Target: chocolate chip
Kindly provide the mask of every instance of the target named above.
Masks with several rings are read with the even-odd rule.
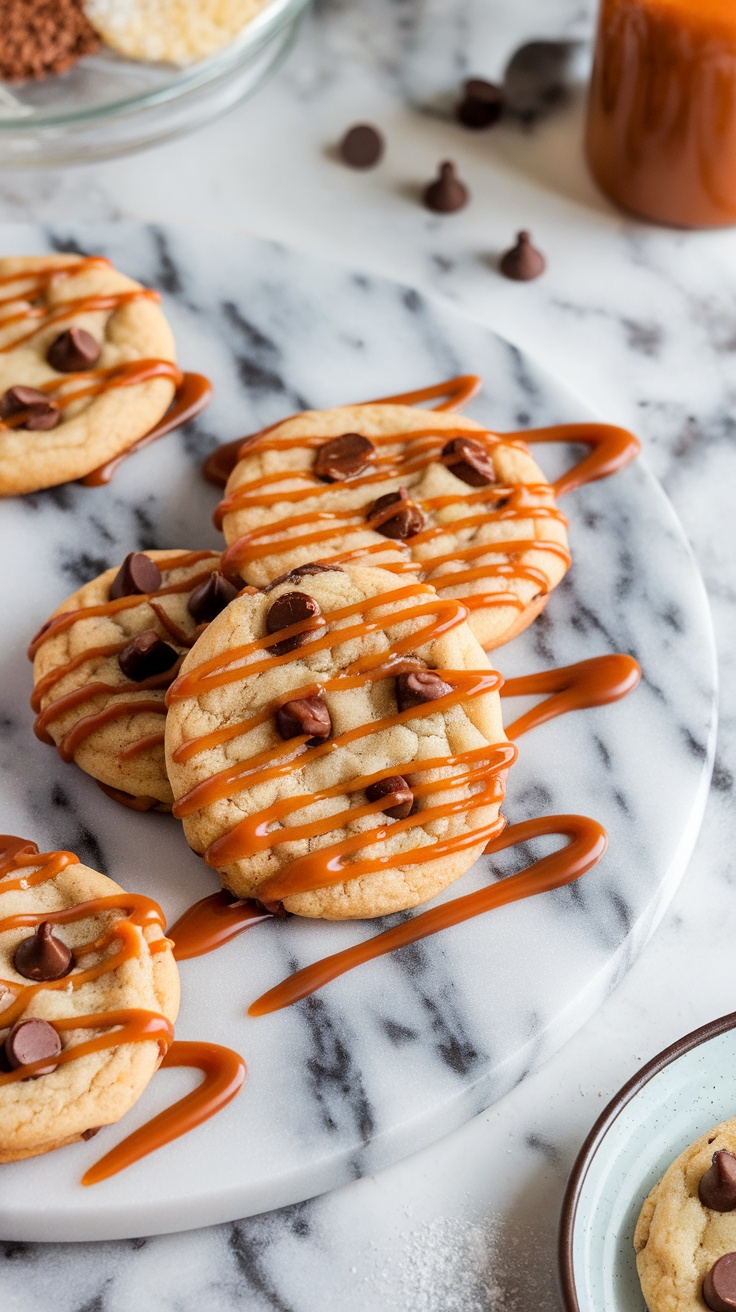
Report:
[[[399,675],[396,680],[397,698],[399,709],[403,711],[427,702],[436,700],[452,692],[451,686],[444,682],[436,672],[428,670],[419,670]]]
[[[212,572],[208,579],[192,592],[187,604],[189,612],[196,623],[208,623],[221,613],[238,594],[239,589],[218,570]]]
[[[535,279],[543,273],[546,267],[546,262],[544,257],[532,244],[529,232],[521,230],[517,235],[517,244],[504,253],[499,264],[500,272],[509,279],[523,281]]]
[[[281,706],[276,712],[276,724],[280,735],[285,741],[306,733],[310,736],[308,745],[316,745],[329,737],[332,729],[330,713],[323,700],[317,696],[311,696],[290,701]]]
[[[346,433],[331,439],[320,446],[317,450],[313,468],[316,476],[326,482],[344,481],[356,477],[369,468],[375,457],[375,449],[372,442],[361,434],[355,433]]]
[[[118,655],[118,663],[123,674],[132,681],[139,682],[170,669],[178,659],[178,652],[158,636],[154,630],[147,630],[139,634],[126,645]]]
[[[268,593],[284,582],[299,582],[302,578],[326,572],[344,572],[339,565],[326,565],[316,562],[312,562],[296,567],[287,573],[273,580],[262,589],[264,593]]]
[[[383,798],[392,797],[392,805],[384,807],[383,811],[386,815],[400,820],[408,817],[412,810],[414,802],[414,797],[411,789],[406,779],[401,776],[392,776],[378,781],[366,787],[366,796],[369,802],[375,802]]]
[[[446,458],[445,463],[454,475],[471,486],[480,487],[496,482],[496,473],[491,456],[482,443],[473,438],[454,438],[442,448],[442,456]]]
[[[384,149],[384,139],[377,129],[368,124],[359,124],[354,126],[346,132],[340,143],[340,153],[343,160],[348,166],[357,169],[366,169],[374,167],[381,159]]]
[[[319,603],[305,592],[293,591],[281,595],[270,607],[265,618],[266,632],[270,634],[277,633],[296,624],[321,614]],[[291,636],[269,646],[268,650],[277,655],[283,655],[296,649],[311,639],[322,636],[327,630],[327,626],[323,624]]]
[[[720,1212],[728,1212],[736,1209],[736,1156],[726,1150],[720,1150],[713,1153],[712,1164],[702,1177],[699,1186],[699,1197],[702,1204],[709,1209]]]
[[[407,491],[403,487],[395,491],[379,497],[370,507],[367,513],[369,524],[375,531],[393,540],[405,540],[419,533],[425,526],[425,517],[420,509],[410,501]],[[397,508],[390,514],[385,514],[392,507]],[[377,522],[372,521],[377,518]]]
[[[711,1268],[706,1275],[703,1286],[703,1299],[712,1312],[732,1312],[736,1307],[736,1252],[730,1252],[721,1257]]]
[[[52,429],[61,421],[61,411],[55,402],[42,392],[33,388],[22,386],[13,386],[0,397],[0,419],[8,419],[25,411],[27,412],[25,419],[15,426],[30,431],[42,431]]]
[[[108,593],[110,601],[124,596],[156,592],[160,588],[162,579],[158,567],[145,553],[135,552],[128,554],[111,584]]]
[[[71,373],[90,369],[99,359],[101,348],[93,336],[85,330],[77,327],[71,327],[54,340],[47,353],[47,360],[50,366],[58,372]]]
[[[51,981],[64,977],[74,966],[74,955],[64,942],[55,936],[50,922],[44,920],[37,928],[35,932],[21,941],[14,953],[13,964],[17,972],[24,977],[36,981]]]
[[[455,165],[449,161],[440,164],[438,177],[426,187],[423,198],[425,206],[432,211],[440,213],[449,213],[457,211],[465,206],[469,198],[469,191],[456,175]]]
[[[504,97],[502,88],[496,84],[477,78],[465,81],[462,100],[457,107],[457,118],[465,126],[474,130],[483,129],[495,124],[501,118]]]
[[[86,1141],[87,1141],[93,1138],[98,1134],[101,1127],[92,1127],[82,1132],[81,1138]]]
[[[51,1024],[39,1017],[19,1021],[11,1030],[5,1041],[4,1052],[11,1069],[16,1069],[47,1058],[55,1058],[60,1054],[62,1047],[58,1032]],[[56,1068],[55,1064],[36,1073],[47,1074]]]

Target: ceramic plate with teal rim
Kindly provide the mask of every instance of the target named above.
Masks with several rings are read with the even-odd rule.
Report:
[[[736,1013],[728,1014],[690,1033],[656,1056],[621,1089],[600,1116],[579,1153],[567,1187],[561,1218],[559,1257],[563,1298],[567,1312],[647,1312],[637,1275],[633,1246],[635,1224],[647,1194],[669,1165],[687,1146],[718,1123],[736,1116]]]

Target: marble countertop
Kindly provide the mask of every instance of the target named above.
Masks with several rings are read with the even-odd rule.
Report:
[[[736,462],[732,408],[736,385],[736,237],[733,232],[690,234],[648,228],[621,217],[594,191],[581,159],[582,102],[577,98],[531,130],[510,125],[489,133],[465,134],[446,117],[447,94],[469,72],[496,76],[522,39],[588,35],[593,24],[590,0],[322,0],[289,63],[260,95],[196,136],[140,156],[92,168],[0,176],[0,219],[169,219],[270,235],[431,290],[525,346],[605,419],[635,427],[696,548],[712,604],[721,666],[721,726],[716,768],[705,823],[686,878],[655,938],[600,1012],[553,1059],[487,1112],[421,1154],[311,1202],[233,1224],[179,1236],[93,1245],[0,1245],[0,1305],[9,1312],[31,1312],[52,1302],[57,1312],[223,1312],[246,1308],[251,1312],[392,1312],[558,1312],[555,1240],[560,1203],[569,1168],[587,1131],[612,1093],[653,1053],[694,1027],[733,1008],[732,939],[736,931],[734,773],[736,753],[736,599],[731,542]],[[380,123],[389,141],[385,165],[375,173],[356,174],[336,165],[329,148],[345,127],[358,118]],[[417,188],[450,156],[472,190],[473,205],[450,218],[431,216],[416,203]],[[494,259],[521,226],[530,227],[550,260],[547,275],[534,284],[508,284],[495,273]]]

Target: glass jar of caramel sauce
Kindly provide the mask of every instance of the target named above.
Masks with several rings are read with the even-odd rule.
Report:
[[[586,150],[592,173],[604,192],[621,206],[654,221],[682,227],[706,227],[736,224],[736,0],[602,0],[588,108]]]

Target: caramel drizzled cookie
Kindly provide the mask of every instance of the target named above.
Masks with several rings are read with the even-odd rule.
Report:
[[[521,440],[497,435],[462,416],[389,403],[304,412],[250,439],[228,482],[217,516],[229,544],[223,570],[259,587],[296,565],[312,560],[382,565],[399,579],[417,577],[432,583],[442,597],[461,599],[468,608],[471,629],[487,651],[516,635],[539,613],[569,565],[565,517],[557,506],[553,489]]]
[[[377,569],[307,564],[258,593],[241,594],[198,640],[169,690],[166,735],[167,769],[189,845],[219,871],[224,885],[236,895],[283,903],[288,912],[332,919],[379,916],[423,903],[465,872],[504,823],[499,814],[507,771],[516,754],[503,731],[499,694],[500,681],[465,621],[465,608],[431,588]]]
[[[83,477],[123,452],[154,427],[168,409],[182,375],[176,366],[173,336],[159,305],[159,295],[115,270],[107,259],[64,254],[0,259],[0,496],[27,493]]]
[[[37,1155],[79,1140],[120,1119],[141,1095],[172,1039],[179,1002],[179,978],[170,943],[163,935],[164,916],[157,904],[147,897],[125,893],[115,882],[78,862],[68,851],[39,854],[35,844],[0,835],[0,1163]]]
[[[716,1312],[736,1305],[736,1119],[721,1123],[683,1151],[652,1189],[643,1206],[634,1234],[637,1267],[648,1312],[698,1312],[706,1307]]]
[[[219,554],[214,552],[154,551],[130,554],[119,569],[110,569],[91,581],[62,603],[34,638],[29,653],[34,663],[33,708],[37,713],[35,732],[43,741],[56,745],[63,759],[75,762],[118,800],[138,809],[170,810],[173,799],[164,762],[165,691],[177,674],[182,658],[205,626],[237,595],[237,589],[219,572]]]

